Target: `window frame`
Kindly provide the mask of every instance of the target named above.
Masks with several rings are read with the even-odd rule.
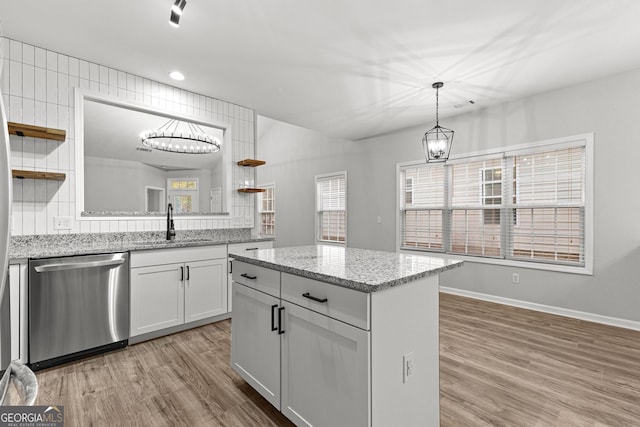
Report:
[[[315,191],[315,240],[317,244],[324,244],[342,246],[346,247],[348,239],[348,192],[348,186],[347,171],[345,171],[316,175],[314,179]],[[344,241],[324,240],[320,238],[321,234],[321,226],[319,205],[318,182],[335,177],[343,177],[345,182],[344,201]]]
[[[275,204],[276,196],[276,187],[275,183],[269,183],[258,186],[262,189],[265,189],[265,192],[258,193],[257,205],[258,225],[258,235],[266,237],[276,237],[276,208]],[[273,222],[272,226],[273,232],[272,234],[266,234],[262,232],[264,224],[263,217],[263,213],[269,213],[273,214]],[[272,210],[263,210],[263,203],[264,197],[270,188],[272,191]]]
[[[594,231],[594,211],[593,207],[594,193],[594,133],[588,133],[572,136],[553,139],[474,152],[462,155],[450,156],[450,162],[471,160],[475,157],[502,155],[506,157],[545,151],[559,150],[565,148],[584,146],[585,158],[585,174],[584,229],[584,266],[577,266],[548,263],[532,260],[525,261],[510,259],[462,255],[432,251],[418,248],[402,248],[402,220],[401,199],[405,196],[401,189],[400,182],[403,169],[426,164],[423,160],[396,163],[396,251],[401,253],[416,254],[441,258],[455,258],[467,262],[487,264],[588,275],[593,275]],[[518,195],[520,188],[516,188],[516,198]],[[517,176],[514,184],[518,187]],[[507,185],[514,185],[510,181]]]

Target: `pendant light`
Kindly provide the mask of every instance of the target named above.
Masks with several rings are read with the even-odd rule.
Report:
[[[425,133],[422,141],[425,157],[427,163],[444,162],[448,159],[454,134],[453,130],[439,126],[439,118],[438,114],[439,104],[439,94],[438,90],[443,87],[443,82],[437,82],[432,84],[432,86],[436,91],[436,126]]]
[[[218,138],[209,136],[201,127],[196,124],[175,119],[171,119],[159,128],[155,130],[147,130],[141,133],[142,144],[150,148],[158,150],[177,153],[196,154],[211,154],[219,151],[221,147],[221,142]]]

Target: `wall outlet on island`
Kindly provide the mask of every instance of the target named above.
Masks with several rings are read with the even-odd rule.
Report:
[[[69,216],[55,216],[54,219],[54,229],[57,230],[70,230],[72,227],[72,218]]]
[[[512,283],[517,284],[521,283],[520,282],[520,275],[517,273],[512,273]]]
[[[242,226],[243,224],[243,217],[236,216],[234,217],[233,218],[233,225],[236,226]]]

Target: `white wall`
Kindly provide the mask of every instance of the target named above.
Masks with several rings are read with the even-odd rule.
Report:
[[[317,175],[347,170],[356,155],[357,144],[351,141],[326,137],[317,132],[264,117],[258,115],[258,127],[260,134],[257,145],[257,155],[260,160],[266,160],[266,165],[257,168],[257,179],[259,184],[276,183],[276,239],[274,247],[294,246],[315,244],[315,176]],[[348,191],[350,191],[351,177],[348,175]]]
[[[4,38],[2,73],[0,83],[9,121],[61,129],[67,132],[66,140],[61,142],[11,135],[11,168],[66,173],[66,181],[24,180],[13,179],[13,235],[50,234],[77,232],[157,231],[163,229],[162,222],[152,218],[110,218],[73,221],[73,230],[54,230],[55,216],[75,216],[76,207],[74,111],[73,87],[79,87],[93,92],[197,117],[207,120],[216,120],[231,124],[233,162],[254,157],[255,114],[253,110],[94,63],[17,41]],[[243,227],[253,220],[255,196],[236,193],[240,182],[254,179],[254,170],[232,165],[232,200],[228,202],[229,216],[215,216],[195,218],[176,218],[176,229],[224,228]]]
[[[637,89],[640,85],[640,69],[626,73],[529,97],[442,120],[442,124],[456,131],[452,153],[459,154],[592,132],[595,136],[594,243],[594,275],[590,276],[506,267],[467,262],[464,267],[442,274],[442,285],[496,296],[627,320],[640,321],[640,225],[636,213],[640,212],[640,107],[637,103]],[[422,126],[363,141],[341,145],[337,140],[322,146],[299,146],[298,131],[284,132],[285,126],[272,126],[273,131],[279,130],[278,143],[258,141],[258,153],[267,160],[274,155],[288,156],[286,161],[269,163],[258,175],[259,183],[276,182],[278,201],[298,196],[313,197],[313,176],[319,170],[330,169],[331,158],[339,158],[333,170],[348,170],[348,246],[393,251],[396,246],[396,163],[422,159],[421,136],[433,123],[427,123]],[[277,243],[312,243],[313,217],[305,203],[296,216],[281,210],[293,208],[293,203],[277,203]],[[511,284],[511,275],[514,271],[520,274],[520,284]],[[294,220],[302,223],[291,228],[295,235],[291,235],[289,223]],[[296,164],[295,172],[288,174],[284,169]]]

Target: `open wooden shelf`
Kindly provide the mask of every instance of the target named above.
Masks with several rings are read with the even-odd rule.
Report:
[[[41,179],[50,180],[63,181],[66,179],[66,175],[63,173],[58,173],[37,171],[17,170],[13,169],[12,172],[12,177],[20,179]]]
[[[261,160],[249,159],[246,159],[239,161],[236,163],[240,166],[256,167],[259,166],[263,165],[267,162]]]
[[[20,136],[24,136],[48,139],[59,141],[64,141],[66,138],[66,132],[63,130],[43,127],[11,122],[7,122],[8,128],[8,133]]]
[[[256,193],[263,192],[267,191],[265,189],[255,188],[240,188],[239,187],[238,192],[245,193]]]

